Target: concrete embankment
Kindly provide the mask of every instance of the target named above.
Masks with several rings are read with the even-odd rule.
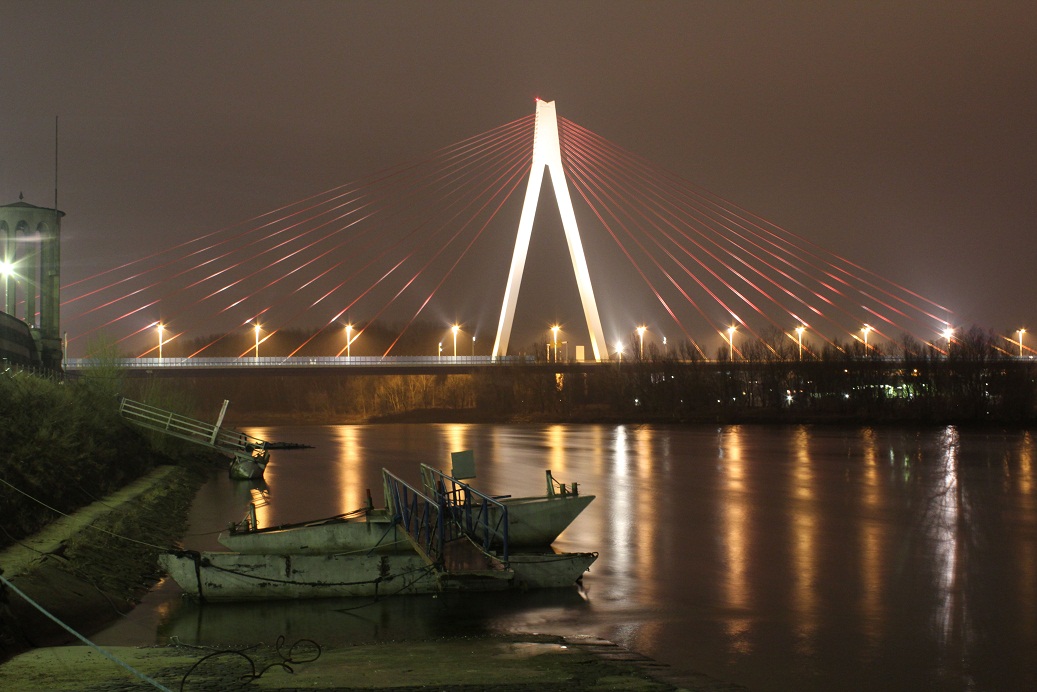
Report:
[[[41,532],[0,552],[0,569],[6,579],[56,617],[81,633],[91,634],[132,608],[136,599],[157,579],[156,555],[182,535],[191,502],[201,480],[200,473],[178,466],[160,466],[122,489],[74,513],[57,519]],[[66,643],[74,638],[14,592],[5,592],[0,599],[0,660],[28,647]]]

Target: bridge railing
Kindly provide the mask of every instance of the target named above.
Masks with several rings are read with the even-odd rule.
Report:
[[[137,401],[121,398],[119,410],[123,418],[142,427],[162,432],[188,441],[232,451],[243,452],[248,445],[261,449],[265,448],[267,442],[232,429],[219,427],[214,424],[201,421]]]
[[[129,369],[204,368],[303,367],[339,367],[362,366],[367,367],[380,366],[403,367],[411,366],[425,368],[431,366],[532,364],[537,360],[531,356],[507,356],[494,358],[490,356],[358,356],[340,357],[330,356],[298,357],[250,357],[236,358],[222,357],[200,358],[126,358],[99,360],[87,358],[70,358],[66,360],[66,370],[80,370],[95,367],[111,367]]]

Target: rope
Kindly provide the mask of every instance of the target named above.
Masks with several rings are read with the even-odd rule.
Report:
[[[17,594],[24,600],[38,610],[44,615],[87,645],[93,648],[110,660],[128,671],[141,680],[164,692],[172,692],[171,690],[117,658],[109,652],[103,649],[60,620],[23,592],[12,583],[0,574],[0,582]]]
[[[281,650],[285,640],[284,635],[279,635],[275,646],[275,650],[282,660],[268,665],[257,673],[255,661],[243,653],[250,648],[235,650],[223,650],[214,652],[198,660],[184,675],[181,681],[180,690],[182,691],[188,678],[194,670],[206,660],[228,654],[240,656],[250,663],[251,669],[250,673],[243,675],[240,679],[247,682],[258,679],[269,670],[275,667],[280,667],[288,673],[295,673],[290,664],[310,663],[317,660],[322,652],[320,645],[309,639],[299,639],[289,648],[287,657]],[[310,658],[294,659],[295,648],[305,643],[313,646],[317,650]]]
[[[405,580],[406,576],[417,572],[428,573],[432,571],[429,567],[416,568],[385,577],[379,577],[375,579],[349,582],[314,582],[266,577],[250,574],[227,568],[221,567],[202,557],[198,551],[188,550],[184,551],[174,550],[170,551],[166,553],[179,557],[185,557],[190,559],[194,562],[200,590],[201,586],[200,566],[211,569],[259,581],[281,584],[321,587],[332,586],[356,586],[366,584],[379,584],[384,581],[390,581],[398,577]],[[404,588],[410,585],[405,583]]]
[[[129,537],[121,535],[99,527],[89,524],[87,527],[120,539],[161,551],[167,550],[167,547],[152,544]],[[2,478],[0,478],[0,482],[33,501],[39,504],[49,510],[63,517],[70,518],[72,516],[39,500],[11,484]]]

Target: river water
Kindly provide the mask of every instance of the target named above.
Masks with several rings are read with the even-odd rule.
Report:
[[[318,518],[360,508],[369,488],[380,506],[381,467],[417,484],[419,461],[448,469],[449,452],[472,448],[478,464],[477,486],[494,494],[531,495],[544,493],[545,471],[597,498],[555,544],[557,550],[601,553],[579,588],[522,593],[199,606],[182,598],[176,585],[163,580],[134,612],[96,638],[101,645],[163,643],[174,636],[187,643],[226,645],[308,638],[327,644],[510,631],[592,635],[609,639],[675,667],[765,690],[897,689],[976,690],[1037,689],[1037,443],[1033,432],[998,432],[935,428],[783,427],[779,426],[479,425],[452,424],[249,428],[247,432],[263,439],[311,444],[315,449],[274,452],[263,483],[232,482],[220,471],[198,492],[186,547],[217,550],[216,532],[243,516],[249,502],[257,501],[260,526]]]

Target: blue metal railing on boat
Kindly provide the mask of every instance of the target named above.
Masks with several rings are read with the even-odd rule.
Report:
[[[501,546],[501,559],[506,563],[509,558],[508,535],[508,510],[505,505],[458,480],[422,464],[424,491],[417,489],[387,470],[383,469],[383,482],[388,509],[433,564],[442,564],[446,543],[467,537],[487,553],[494,544]]]
[[[444,545],[446,541],[446,523],[442,519],[443,513],[442,498],[430,498],[387,470],[383,469],[383,482],[388,509],[434,565],[442,563]]]
[[[498,500],[479,491],[467,484],[434,468],[421,464],[421,470],[423,486],[426,493],[442,501],[443,516],[450,520],[450,538],[454,537],[453,532],[468,536],[487,553],[494,544],[501,546],[501,557],[504,562],[509,560],[508,519],[508,507]]]

